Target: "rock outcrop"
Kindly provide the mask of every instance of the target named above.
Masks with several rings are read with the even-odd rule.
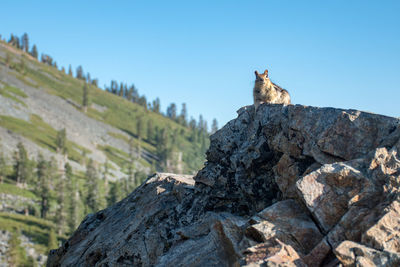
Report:
[[[32,199],[16,195],[1,193],[0,194],[0,212],[6,212],[23,214],[30,209],[31,209],[38,205],[36,201]]]
[[[104,210],[86,217],[72,237],[60,248],[51,252],[47,266],[274,266],[399,266],[400,262],[400,119],[352,110],[308,107],[297,105],[284,106],[263,104],[255,114],[252,105],[238,110],[238,118],[231,121],[212,136],[205,167],[194,177],[165,174],[155,174],[122,201]]]

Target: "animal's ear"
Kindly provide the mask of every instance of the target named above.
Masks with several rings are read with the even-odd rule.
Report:
[[[266,76],[267,78],[268,76],[268,70],[265,70],[264,73]]]
[[[256,69],[255,74],[257,78],[259,75],[258,71]]]

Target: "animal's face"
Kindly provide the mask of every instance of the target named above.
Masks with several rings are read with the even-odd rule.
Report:
[[[258,71],[255,71],[256,78],[256,82],[263,83],[265,83],[268,79],[268,70],[265,70],[264,73],[260,74],[259,75]]]

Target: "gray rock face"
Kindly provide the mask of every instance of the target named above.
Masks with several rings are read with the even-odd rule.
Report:
[[[7,267],[8,265],[7,257],[7,253],[9,246],[8,242],[10,238],[10,233],[7,231],[4,230],[0,231],[0,267]]]
[[[25,248],[26,255],[32,257],[36,262],[36,266],[46,266],[47,256],[42,254],[38,253],[35,248],[35,244],[32,242],[30,238],[22,234],[21,234],[17,237],[19,238],[21,242],[21,247]],[[9,252],[10,246],[11,246],[9,242],[11,238],[11,233],[5,230],[0,230],[0,267],[6,267],[10,266],[9,260]]]
[[[31,207],[32,207],[38,204],[34,201],[34,200],[20,196],[16,195],[0,193],[0,211],[2,212],[6,212],[17,213],[22,214]]]
[[[35,248],[35,243],[29,237],[22,234],[20,234],[19,238],[21,242],[21,247],[23,247],[27,256],[30,257],[35,260],[37,265],[40,266],[45,266],[46,264],[47,259],[47,255],[40,254]]]
[[[400,121],[394,118],[352,110],[310,107],[295,105],[286,106],[264,104],[259,107],[256,114],[252,105],[238,110],[238,118],[231,121],[212,136],[205,167],[194,177],[169,174],[157,174],[151,177],[124,200],[102,211],[88,216],[69,240],[60,249],[50,252],[48,266],[290,266],[314,266],[343,264],[347,266],[369,266],[370,262],[377,263],[381,261],[397,263],[400,246],[399,209],[400,167]],[[354,249],[361,252],[355,256]]]

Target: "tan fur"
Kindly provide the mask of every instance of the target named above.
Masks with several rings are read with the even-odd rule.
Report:
[[[265,70],[264,74],[260,74],[255,70],[256,79],[253,91],[254,103],[256,111],[260,104],[265,103],[278,104],[282,104],[287,105],[291,104],[291,100],[288,91],[282,88],[275,84],[269,79],[268,74],[268,70]]]

